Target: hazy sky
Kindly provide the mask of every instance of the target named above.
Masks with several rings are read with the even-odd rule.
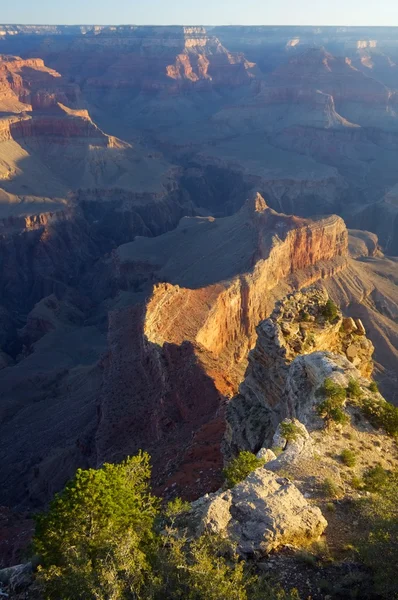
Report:
[[[58,0],[0,0],[0,23],[91,24],[210,24],[261,24],[364,25],[398,25],[398,0],[211,0],[68,0],[59,2]]]

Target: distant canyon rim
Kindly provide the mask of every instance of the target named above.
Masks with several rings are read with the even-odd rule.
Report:
[[[289,292],[314,284],[324,287],[346,315],[360,317],[375,348],[376,378],[386,398],[398,405],[398,27],[245,27],[54,26],[0,25],[0,504],[19,510],[41,508],[78,468],[116,461],[144,447],[153,455],[155,489],[193,499],[220,485],[226,407],[242,382],[259,323],[271,314],[276,302]]]

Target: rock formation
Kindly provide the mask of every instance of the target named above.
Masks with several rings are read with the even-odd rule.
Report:
[[[224,535],[237,544],[237,551],[244,556],[262,556],[289,544],[303,547],[319,538],[327,526],[327,522],[318,507],[311,506],[294,484],[285,478],[277,475],[261,467],[249,475],[246,479],[229,490],[207,495],[192,503],[191,512],[184,516],[197,536],[205,532]]]
[[[239,389],[239,394],[230,401],[227,408],[227,428],[225,450],[227,455],[234,454],[240,447],[257,453],[261,447],[270,445],[278,423],[285,417],[295,417],[305,424],[314,410],[308,396],[321,386],[326,377],[335,377],[334,371],[344,371],[346,380],[353,375],[369,378],[373,369],[372,355],[374,350],[373,344],[365,337],[365,330],[360,319],[344,318],[338,310],[333,318],[327,317],[328,295],[325,289],[311,288],[288,296],[277,304],[271,316],[257,327],[257,342],[249,357],[249,363],[244,380]]]

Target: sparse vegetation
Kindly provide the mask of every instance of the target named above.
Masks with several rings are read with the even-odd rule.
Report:
[[[386,485],[389,479],[389,474],[380,464],[368,469],[364,474],[363,478],[364,486],[367,491],[376,492],[380,492]]]
[[[370,384],[368,389],[373,393],[377,393],[379,392],[377,383],[374,381],[373,380]]]
[[[328,299],[328,300],[323,308],[321,313],[322,315],[327,321],[331,322],[335,321],[338,315],[338,309],[335,303],[330,299]]]
[[[299,436],[304,436],[301,430],[295,423],[291,422],[282,422],[280,425],[281,434],[283,438],[287,440],[288,442],[297,440]]]
[[[322,490],[325,496],[335,498],[339,496],[339,489],[337,485],[329,478],[327,478],[323,481],[322,486]]]
[[[366,398],[361,401],[361,409],[366,417],[373,426],[384,429],[389,436],[398,437],[398,408],[383,399]]]
[[[165,515],[168,518],[173,518],[177,515],[179,515],[190,510],[190,503],[181,499],[180,497],[177,497],[166,504]]]
[[[357,490],[359,490],[363,489],[364,485],[364,483],[363,481],[360,477],[356,476],[352,477],[352,478],[350,483],[351,487]]]
[[[372,570],[373,574],[376,596],[388,599],[397,598],[396,566],[398,562],[398,507],[397,503],[398,491],[398,471],[382,473],[381,467],[376,467],[372,473],[368,473],[366,479],[368,487],[370,482],[371,488],[374,492],[370,498],[363,499],[358,502],[364,533],[358,546],[359,556],[364,563]]]
[[[305,322],[309,322],[310,320],[310,316],[308,312],[304,311],[302,311],[301,316],[301,320]]]
[[[347,389],[347,395],[349,398],[356,399],[361,397],[362,393],[361,387],[360,386],[357,380],[353,378],[350,378],[349,383]]]
[[[242,481],[254,470],[264,465],[265,461],[256,457],[254,454],[248,451],[241,451],[238,456],[233,459],[224,470],[224,475],[227,487],[232,487]]]
[[[349,449],[344,449],[341,453],[340,457],[342,462],[347,466],[350,467],[354,467],[356,463],[356,456],[355,452]]]
[[[326,505],[326,510],[329,512],[336,512],[336,507],[334,503],[332,502],[328,502]]]
[[[346,398],[346,390],[344,387],[337,384],[329,378],[326,378],[323,385],[318,392],[317,394],[326,398],[317,406],[316,411],[318,415],[325,419],[326,424],[330,424],[332,422],[339,424],[344,424],[348,422],[348,417],[343,409],[343,405]]]

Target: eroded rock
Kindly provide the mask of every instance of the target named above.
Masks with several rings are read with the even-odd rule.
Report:
[[[209,495],[192,503],[192,519],[196,535],[200,535],[207,531],[211,533],[225,534],[229,539],[237,544],[238,552],[244,555],[258,554],[263,555],[286,544],[292,544],[302,546],[319,538],[327,526],[327,522],[318,508],[310,505],[295,485],[288,480],[261,467],[253,472],[243,481],[230,490]]]

